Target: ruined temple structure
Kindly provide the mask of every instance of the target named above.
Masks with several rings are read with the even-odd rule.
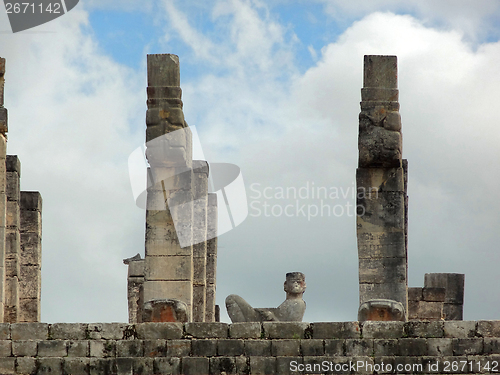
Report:
[[[397,77],[397,56],[382,56],[366,55],[364,59],[364,72],[363,87],[361,91],[361,111],[359,115],[359,164],[356,172],[357,192],[357,234],[359,269],[359,287],[360,305],[358,313],[358,320],[363,321],[370,320],[395,321],[416,320],[462,320],[464,284],[464,274],[425,274],[425,288],[408,288],[408,198],[407,194],[408,178],[408,163],[402,156],[402,127],[398,100],[399,96]]]
[[[209,166],[206,161],[192,160],[192,134],[184,118],[181,96],[179,61],[177,55],[160,54],[147,56],[148,76],[146,126],[146,156],[149,161],[145,242],[145,260],[138,255],[123,261],[128,265],[128,286],[129,322],[214,322],[219,319],[215,303],[215,284],[217,249],[217,197],[215,193],[208,193]]]
[[[39,192],[20,191],[21,163],[16,155],[6,155],[8,125],[7,120],[7,110],[4,106],[4,89],[5,59],[0,57],[0,322],[16,323],[21,322],[38,322],[40,318],[41,272],[41,221],[42,199]]]

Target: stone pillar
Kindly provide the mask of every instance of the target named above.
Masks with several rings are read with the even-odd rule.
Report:
[[[144,261],[138,253],[135,257],[126,259],[123,260],[124,264],[128,265],[127,290],[129,323],[143,323],[144,291]]]
[[[427,288],[445,288],[445,294],[443,310],[444,320],[463,320],[464,287],[465,279],[465,274],[449,273],[432,273],[430,274],[425,274],[424,279],[424,286]]]
[[[0,322],[4,322],[5,296],[5,255],[6,245],[5,241],[6,231],[6,207],[7,203],[6,192],[6,143],[7,121],[7,110],[4,106],[4,86],[5,64],[5,59],[0,57]]]
[[[192,201],[192,151],[191,134],[184,119],[181,96],[179,63],[178,56],[168,54],[147,56],[148,73],[147,103],[146,126],[146,156],[150,165],[147,198],[145,247],[144,302],[160,299],[176,299],[186,304],[188,319],[192,318],[193,292],[193,266],[192,233],[193,208]]]
[[[397,58],[393,56],[364,56],[364,83],[362,93],[361,111],[359,117],[359,167],[356,174],[357,186],[357,236],[358,246],[360,307],[371,300],[388,300],[401,303],[397,310],[403,309],[407,315],[407,272],[405,194],[405,172],[403,168],[401,122],[399,111],[397,80]],[[365,304],[364,309],[374,306],[380,311],[382,302]],[[392,309],[395,304],[387,303],[387,309]],[[388,312],[385,317],[399,315]],[[364,316],[373,316],[368,312],[364,311]]]
[[[42,228],[42,198],[39,192],[32,192],[22,191],[20,194],[20,234],[21,246],[20,257],[19,302],[19,311],[18,322],[39,322],[41,312],[40,308],[41,296],[41,259],[42,254],[41,250]]]
[[[7,197],[6,210],[6,235],[5,239],[6,243],[5,252],[5,294],[4,321],[10,323],[18,322],[19,312],[19,287],[20,265],[20,209],[19,205],[20,195],[20,173],[21,165],[17,155],[7,155],[6,160],[6,193]]]
[[[213,193],[209,193],[208,196],[207,223],[207,244],[206,277],[206,301],[205,322],[214,322],[219,321],[218,319],[216,307],[216,278],[217,256],[217,222],[218,218],[217,211],[217,194]]]
[[[193,179],[194,206],[193,225],[193,264],[194,268],[193,279],[193,322],[204,322],[206,311],[206,281],[207,275],[206,271],[207,261],[207,225],[208,181],[209,167],[206,161],[197,160],[193,162],[193,170],[194,174]]]

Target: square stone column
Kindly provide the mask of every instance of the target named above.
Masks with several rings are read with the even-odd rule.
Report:
[[[186,304],[188,319],[192,318],[193,292],[193,249],[192,245],[193,199],[192,181],[193,177],[192,164],[192,145],[191,134],[184,119],[181,96],[179,63],[178,56],[165,54],[163,55],[148,55],[148,76],[146,126],[146,156],[150,165],[147,198],[145,253],[144,270],[144,303],[159,299],[176,299]]]
[[[407,171],[402,159],[401,119],[399,112],[397,81],[397,60],[395,56],[364,56],[364,86],[362,90],[361,111],[359,117],[359,167],[356,174],[357,188],[357,230],[359,269],[359,292],[361,305],[371,300],[387,300],[399,302],[406,319],[407,309],[407,254],[406,243],[407,225],[406,212],[407,202],[405,178]],[[382,306],[379,301],[376,306]],[[387,305],[394,306],[393,302]]]
[[[206,271],[206,299],[205,322],[214,322],[219,321],[218,319],[216,305],[216,279],[217,257],[217,222],[218,218],[217,211],[217,193],[209,193],[208,196],[207,223],[207,248]]]
[[[194,199],[193,203],[194,207],[193,222],[193,264],[194,268],[193,283],[193,322],[205,322],[206,298],[206,281],[207,275],[206,271],[207,263],[207,216],[208,194],[208,181],[209,167],[206,161],[197,160],[193,162],[193,187]]]
[[[20,197],[20,237],[21,243],[20,262],[19,297],[19,313],[18,322],[39,322],[41,312],[40,308],[41,298],[41,271],[42,251],[41,247],[42,233],[42,198],[39,192],[32,192],[22,191]]]
[[[17,155],[7,155],[6,160],[6,193],[7,197],[6,208],[6,235],[5,239],[6,243],[5,254],[5,295],[4,318],[5,322],[13,323],[18,322],[19,312],[19,288],[20,266],[20,175],[21,165]]]

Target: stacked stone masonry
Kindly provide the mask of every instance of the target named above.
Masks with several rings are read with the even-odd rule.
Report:
[[[7,110],[4,106],[5,59],[0,58],[0,321],[9,323],[24,322],[36,322],[40,320],[41,272],[41,220],[42,200],[39,192],[25,192],[20,190],[21,164],[17,155],[6,155],[7,142],[6,134],[8,130],[7,117]]]
[[[415,374],[492,373],[500,371],[500,321],[421,321],[417,322],[344,322],[324,323],[276,322],[227,324],[223,323],[145,323],[136,324],[114,323],[58,323],[54,324],[32,323],[0,324],[0,374],[6,374],[97,375],[162,374],[277,374],[300,373],[299,366],[310,366],[306,373],[358,373],[362,374],[405,373]],[[385,370],[380,370],[383,363]]]
[[[402,159],[402,147],[401,118],[399,112],[397,77],[397,56],[364,56],[364,78],[361,93],[361,111],[359,115],[359,136],[358,140],[359,162],[356,174],[357,190],[357,234],[359,266],[359,292],[361,305],[371,300],[391,300],[401,303],[404,316],[407,312],[407,209],[408,205],[407,188],[407,161]]]
[[[216,319],[215,309],[216,242],[217,199],[208,190],[209,165],[206,161],[192,160],[192,133],[184,119],[178,55],[158,54],[147,56],[148,74],[146,126],[146,156],[149,161],[145,242],[145,259],[126,260],[129,266],[128,283],[129,322],[158,321],[181,321],[212,322]],[[150,312],[157,308],[156,313]]]

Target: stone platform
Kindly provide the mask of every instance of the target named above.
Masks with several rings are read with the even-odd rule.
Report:
[[[348,322],[321,322],[311,323],[289,322],[239,323],[143,323],[137,324],[115,323],[30,323],[0,324],[0,374],[49,374],[54,375],[111,374],[246,374],[331,373],[410,373],[415,374],[494,373],[493,366],[500,372],[500,321],[488,321]],[[384,363],[384,371],[375,371],[372,367]],[[437,366],[435,371],[429,371],[429,366]],[[395,371],[398,365],[403,367],[403,371]],[[453,363],[460,367],[456,372]],[[490,371],[484,370],[489,363]],[[393,371],[387,371],[389,364]]]

